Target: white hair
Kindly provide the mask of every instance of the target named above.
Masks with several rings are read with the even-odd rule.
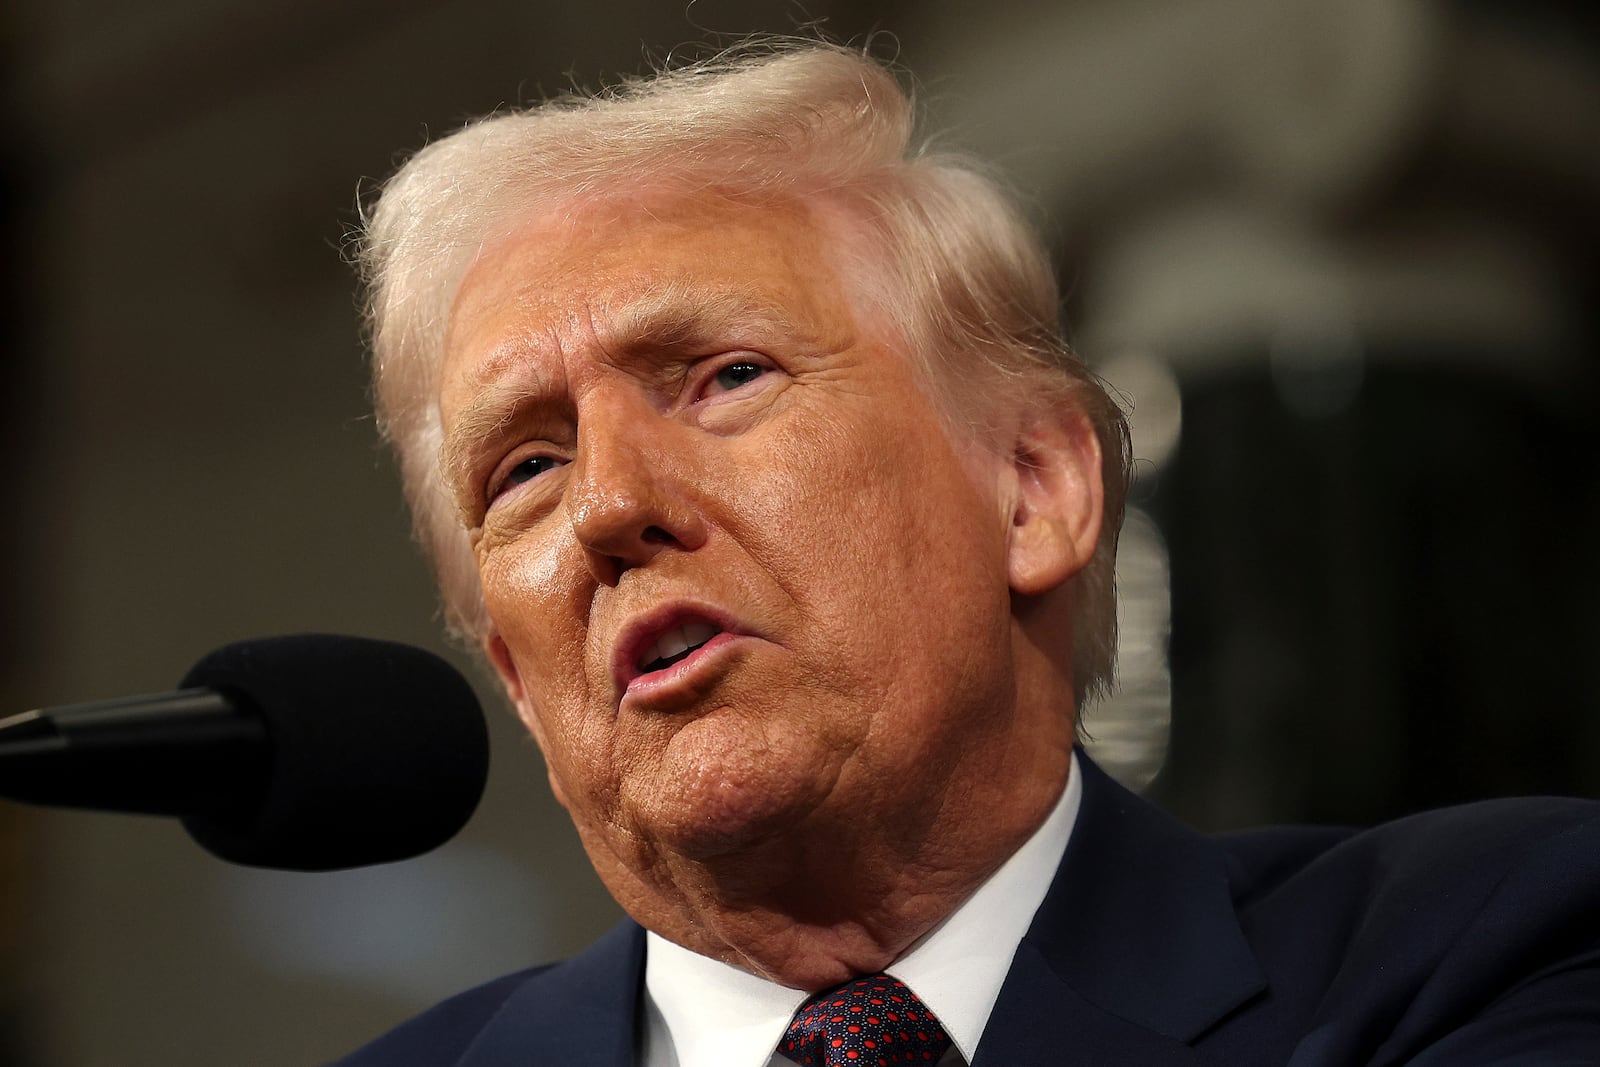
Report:
[[[490,628],[468,540],[442,472],[438,380],[449,313],[463,277],[483,245],[508,233],[534,209],[566,208],[621,191],[675,192],[751,199],[786,198],[843,207],[864,238],[851,243],[852,281],[872,289],[871,302],[897,330],[931,394],[950,419],[977,429],[1002,405],[1071,405],[1087,414],[1103,450],[1104,518],[1096,556],[1072,581],[1073,671],[1078,703],[1108,690],[1116,651],[1115,550],[1128,483],[1129,445],[1124,413],[1061,338],[1058,290],[1046,249],[995,180],[970,161],[913,145],[913,105],[891,72],[875,60],[837,45],[787,40],[753,43],[592,96],[565,96],[527,109],[486,117],[420,150],[387,182],[369,212],[360,257],[366,285],[378,425],[397,453],[419,540],[433,561],[450,627],[476,645]]]

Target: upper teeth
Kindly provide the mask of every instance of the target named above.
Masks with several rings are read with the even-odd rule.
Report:
[[[718,632],[717,628],[705,622],[691,622],[665,631],[658,636],[653,644],[644,651],[637,662],[637,667],[642,670],[655,661],[673,657],[707,642]]]

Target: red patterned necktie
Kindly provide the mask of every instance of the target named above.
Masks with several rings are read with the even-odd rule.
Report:
[[[862,978],[810,998],[796,1013],[779,1048],[784,1055],[805,1067],[883,1067],[893,1064],[936,1064],[951,1043],[938,1020],[903,983],[884,974]]]

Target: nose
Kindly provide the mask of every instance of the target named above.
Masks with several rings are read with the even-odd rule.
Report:
[[[596,581],[614,586],[626,570],[646,564],[662,552],[675,550],[694,551],[706,541],[705,523],[696,505],[686,428],[656,411],[642,399],[613,396],[595,397],[580,409],[575,450],[567,488],[566,511],[576,540]]]

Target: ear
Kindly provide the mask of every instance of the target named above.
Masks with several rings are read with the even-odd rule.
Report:
[[[534,712],[514,660],[507,645],[497,632],[491,631],[483,640],[483,647],[487,658],[493,667],[503,689],[514,706],[519,718],[532,736],[542,753],[547,751],[541,723]],[[564,792],[546,756],[547,774],[552,792],[564,809],[568,806]]]
[[[525,692],[517,669],[512,659],[508,646],[496,631],[492,631],[482,639],[486,657],[492,665],[504,691],[515,707],[520,717],[526,719],[525,702]]]
[[[1103,516],[1102,451],[1089,417],[1077,408],[1028,412],[1017,427],[1011,461],[1015,487],[1008,552],[1008,573],[1011,589],[1020,595],[1038,595],[1056,588],[1088,565],[1098,543]]]

